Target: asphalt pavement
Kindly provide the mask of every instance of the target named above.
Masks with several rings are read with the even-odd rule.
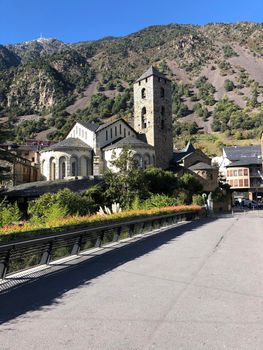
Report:
[[[91,259],[83,260],[67,269],[51,273],[0,294],[0,349],[36,350],[85,349],[117,350],[154,349],[190,349],[229,349],[248,350],[263,349],[263,212],[253,211],[224,217],[198,220],[148,236],[128,244],[122,244]]]

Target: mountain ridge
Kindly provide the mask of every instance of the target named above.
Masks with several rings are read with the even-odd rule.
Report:
[[[132,119],[132,83],[152,64],[169,77],[173,82],[173,111],[175,123],[175,137],[180,127],[184,129],[179,136],[185,134],[189,136],[188,124],[198,130],[206,132],[216,131],[231,134],[240,132],[242,138],[249,139],[256,138],[263,124],[261,113],[263,97],[263,24],[254,22],[238,22],[229,24],[223,23],[211,23],[202,26],[173,24],[151,26],[125,36],[117,37],[105,37],[98,40],[73,43],[64,43],[57,39],[51,38],[4,46],[0,46],[0,115],[14,119],[15,124],[19,122],[19,116],[36,113],[43,117],[43,127],[56,128],[63,131],[52,134],[56,138],[60,138],[76,118],[91,119],[103,119],[124,116],[128,119]],[[254,132],[248,135],[245,127],[248,120]],[[223,104],[228,116],[225,121],[221,110]],[[243,122],[237,123],[238,117]]]

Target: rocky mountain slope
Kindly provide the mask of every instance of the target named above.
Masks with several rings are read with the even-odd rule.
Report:
[[[256,140],[263,125],[263,57],[263,25],[258,23],[243,22],[231,24],[209,24],[205,26],[181,25],[153,26],[127,36],[118,38],[108,37],[97,41],[66,44],[54,39],[46,39],[42,38],[29,42],[14,45],[0,46],[0,117],[0,122],[9,119],[9,125],[15,125],[17,140],[35,136],[44,130],[53,130],[49,137],[58,138],[63,137],[75,119],[104,119],[123,116],[132,121],[132,82],[152,64],[167,75],[173,82],[174,137],[183,141],[190,135],[198,135],[203,132],[215,132],[226,137],[217,139],[218,143],[226,142],[225,138],[235,140]],[[38,114],[35,120],[27,120],[26,115]]]

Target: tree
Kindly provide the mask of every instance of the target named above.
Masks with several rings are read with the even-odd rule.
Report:
[[[228,79],[226,81],[225,79],[224,86],[224,87],[226,91],[231,91],[233,90],[235,86],[233,82],[234,81],[232,81]]]
[[[115,202],[119,203],[122,208],[129,208],[131,205],[135,197],[142,199],[146,198],[148,193],[146,180],[143,172],[138,166],[137,162],[134,158],[134,154],[132,150],[128,148],[123,148],[119,156],[114,155],[114,158],[111,162],[112,166],[116,168],[118,172],[113,172],[112,170],[108,170],[104,175],[105,191],[105,195],[106,203],[110,205]]]
[[[152,168],[147,168],[144,172],[146,179],[147,183],[148,181],[149,191],[152,193],[156,193],[168,195],[171,195],[173,192],[178,186],[178,180],[175,174],[170,171],[167,171],[160,168],[150,167]]]

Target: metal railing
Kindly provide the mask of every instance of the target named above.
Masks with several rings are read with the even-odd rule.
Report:
[[[103,246],[110,243],[119,241],[126,238],[129,238],[135,235],[145,233],[162,227],[171,225],[181,221],[189,221],[198,217],[198,212],[182,212],[133,220],[125,222],[115,223],[97,227],[92,227],[82,228],[78,230],[47,234],[24,239],[17,240],[13,242],[0,244],[0,280],[5,278],[9,274],[41,265],[46,265],[55,260],[72,255],[77,255],[81,252],[94,248]]]

